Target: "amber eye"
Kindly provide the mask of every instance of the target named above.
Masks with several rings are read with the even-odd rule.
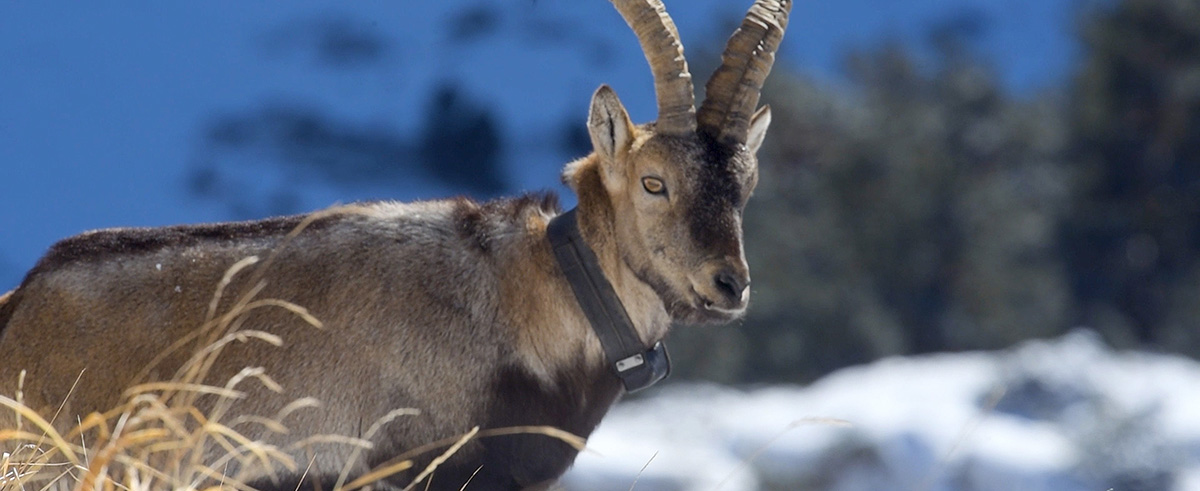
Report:
[[[643,185],[646,191],[652,194],[663,194],[666,190],[665,185],[661,179],[653,177],[643,177],[642,180]]]

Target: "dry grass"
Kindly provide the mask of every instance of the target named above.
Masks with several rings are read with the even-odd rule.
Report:
[[[247,480],[276,477],[281,470],[295,476],[306,472],[308,462],[296,462],[292,456],[314,443],[335,443],[349,448],[348,461],[335,489],[359,489],[413,467],[415,457],[445,448],[407,487],[412,490],[436,471],[437,467],[471,439],[517,433],[538,433],[562,440],[582,451],[584,439],[550,427],[528,427],[481,430],[476,428],[463,435],[413,449],[352,480],[349,469],[371,445],[371,438],[386,424],[398,418],[418,414],[414,409],[398,409],[377,420],[362,438],[328,435],[309,438],[283,448],[244,436],[237,428],[258,424],[270,434],[285,434],[289,430],[282,422],[292,412],[321,404],[312,398],[299,398],[274,415],[229,415],[231,405],[253,392],[245,388],[251,383],[279,393],[283,389],[260,368],[248,367],[222,384],[209,383],[208,375],[224,348],[234,343],[265,342],[279,347],[283,341],[278,335],[245,327],[246,314],[261,309],[282,309],[318,329],[322,323],[300,306],[282,300],[257,298],[265,284],[260,275],[270,258],[250,276],[248,291],[242,292],[223,313],[218,310],[226,289],[238,274],[259,261],[250,256],[231,267],[217,287],[203,324],[158,356],[135,380],[145,380],[124,390],[121,404],[105,412],[90,414],[62,433],[57,414],[45,417],[23,404],[20,388],[14,398],[0,396],[0,411],[9,410],[16,412],[17,427],[0,429],[0,491],[56,489],[97,490],[171,490],[250,489]],[[152,367],[171,354],[192,347],[193,353],[169,381],[146,381]],[[201,411],[196,403],[201,396],[216,401]]]

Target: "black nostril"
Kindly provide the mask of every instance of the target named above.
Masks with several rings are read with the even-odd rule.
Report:
[[[717,274],[714,279],[717,286],[725,295],[735,300],[741,300],[743,292],[749,283],[749,279],[735,273],[729,270],[725,270]]]

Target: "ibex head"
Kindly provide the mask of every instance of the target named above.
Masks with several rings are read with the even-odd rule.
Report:
[[[697,114],[694,104],[693,86],[676,28],[660,0],[612,0],[639,40],[654,75],[658,108],[658,121],[635,126],[613,90],[603,85],[594,94],[587,123],[595,154],[567,166],[565,177],[579,195],[581,207],[603,208],[619,219],[608,221],[620,258],[661,297],[673,320],[690,323],[727,321],[741,316],[748,304],[750,277],[743,250],[742,212],[758,180],[756,154],[771,120],[769,107],[757,108],[760,89],[774,61],[775,52],[784,34],[791,0],[758,0],[727,44],[722,63],[706,84],[706,97]]]

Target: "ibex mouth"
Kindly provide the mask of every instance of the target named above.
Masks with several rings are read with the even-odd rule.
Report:
[[[741,316],[745,311],[745,303],[733,308],[722,307],[716,302],[696,291],[695,288],[691,288],[691,293],[693,297],[695,314],[704,321],[711,322],[722,322],[731,320]]]
[[[699,293],[694,286],[689,288],[691,295],[695,301],[693,304],[706,310],[710,310],[714,307],[714,302],[707,297]]]

